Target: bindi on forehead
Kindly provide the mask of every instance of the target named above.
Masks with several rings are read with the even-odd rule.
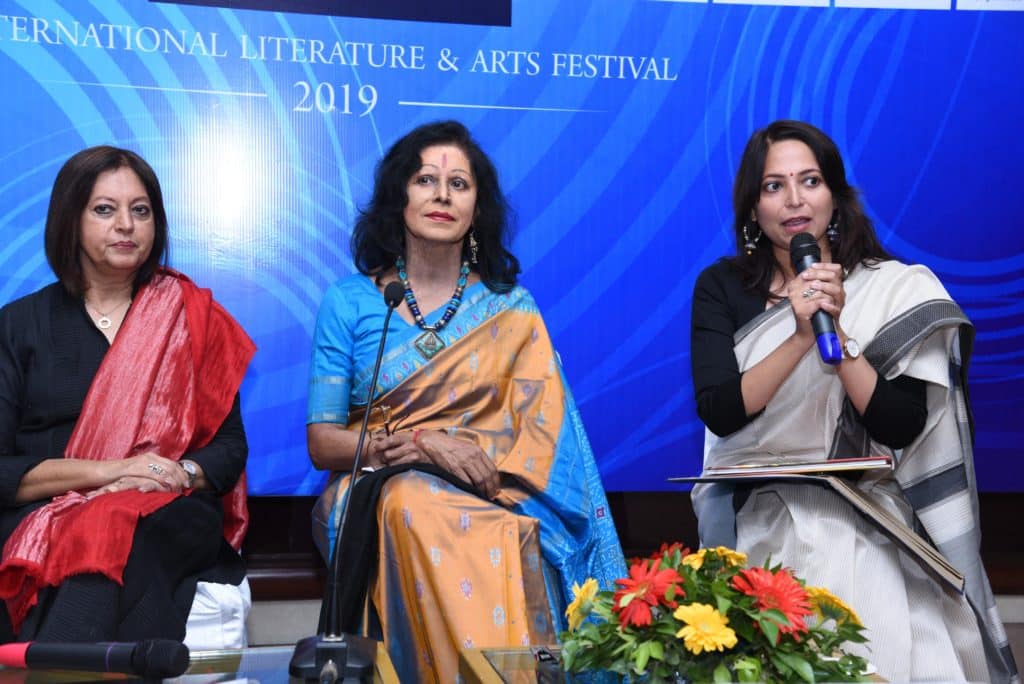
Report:
[[[447,153],[443,153],[442,156],[442,169],[446,169],[447,167]]]

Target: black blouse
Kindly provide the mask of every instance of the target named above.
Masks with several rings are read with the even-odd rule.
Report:
[[[0,311],[0,503],[5,533],[10,533],[12,516],[20,519],[25,512],[14,500],[23,475],[44,459],[62,457],[92,381],[110,345],[89,317],[81,300],[70,296],[60,284],[55,283],[3,307]],[[211,489],[218,494],[228,493],[245,468],[248,450],[237,394],[231,410],[210,444],[185,456],[199,464]]]
[[[712,432],[720,436],[730,435],[756,419],[760,413],[748,416],[744,408],[741,390],[741,374],[734,352],[734,334],[744,325],[766,310],[766,300],[756,293],[744,289],[739,273],[728,259],[721,259],[704,270],[698,277],[693,294],[691,318],[691,365],[698,415]],[[926,382],[902,375],[889,381],[880,376],[861,420],[874,441],[895,448],[902,448],[914,440],[923,429],[927,418]]]

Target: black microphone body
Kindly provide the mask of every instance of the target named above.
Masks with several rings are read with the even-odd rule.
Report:
[[[325,677],[331,681],[339,679],[359,681],[372,673],[377,643],[362,636],[341,634],[338,608],[339,594],[339,557],[340,542],[347,518],[351,497],[347,495],[340,514],[338,529],[330,560],[324,599],[322,604],[317,635],[301,639],[296,645],[289,667],[289,673],[293,676],[323,681]],[[388,308],[383,325],[375,363],[368,388],[366,405],[354,455],[349,487],[356,485],[373,397],[379,375],[390,318],[404,297],[404,287],[396,280],[385,286],[384,299]]]
[[[7,644],[0,648],[0,665],[33,669],[60,669],[131,674],[148,679],[160,679],[180,676],[188,669],[190,656],[188,648],[181,642],[164,639],[154,639],[137,642],[115,643],[88,643],[32,642],[25,644]]]
[[[831,365],[837,365],[842,361],[843,353],[832,316],[825,311],[819,309],[812,315],[811,322],[820,355],[824,362]],[[813,264],[821,262],[821,254],[819,246],[813,236],[808,233],[800,233],[792,237],[789,247],[792,264],[797,275],[801,273]]]

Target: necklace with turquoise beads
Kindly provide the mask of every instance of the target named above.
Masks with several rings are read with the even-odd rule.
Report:
[[[434,325],[427,324],[420,310],[405,268],[405,262],[403,257],[399,256],[396,260],[395,265],[399,279],[404,289],[405,300],[416,323],[425,332],[416,339],[414,344],[419,352],[426,360],[430,359],[446,346],[444,342],[438,333],[452,318],[460,306],[470,270],[468,260],[464,260],[461,265],[457,282],[455,289],[440,320]]]

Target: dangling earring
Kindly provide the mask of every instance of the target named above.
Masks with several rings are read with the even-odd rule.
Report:
[[[837,246],[840,238],[838,212],[835,211],[830,222],[827,227],[826,231],[826,235],[831,246]]]
[[[470,260],[472,264],[478,264],[478,243],[475,237],[474,231],[469,232],[469,238]]]
[[[753,255],[757,248],[757,244],[762,236],[762,231],[758,228],[757,236],[751,237],[749,228],[747,224],[744,224],[742,230],[743,237],[745,241],[744,245],[744,249],[747,255],[749,256]]]

